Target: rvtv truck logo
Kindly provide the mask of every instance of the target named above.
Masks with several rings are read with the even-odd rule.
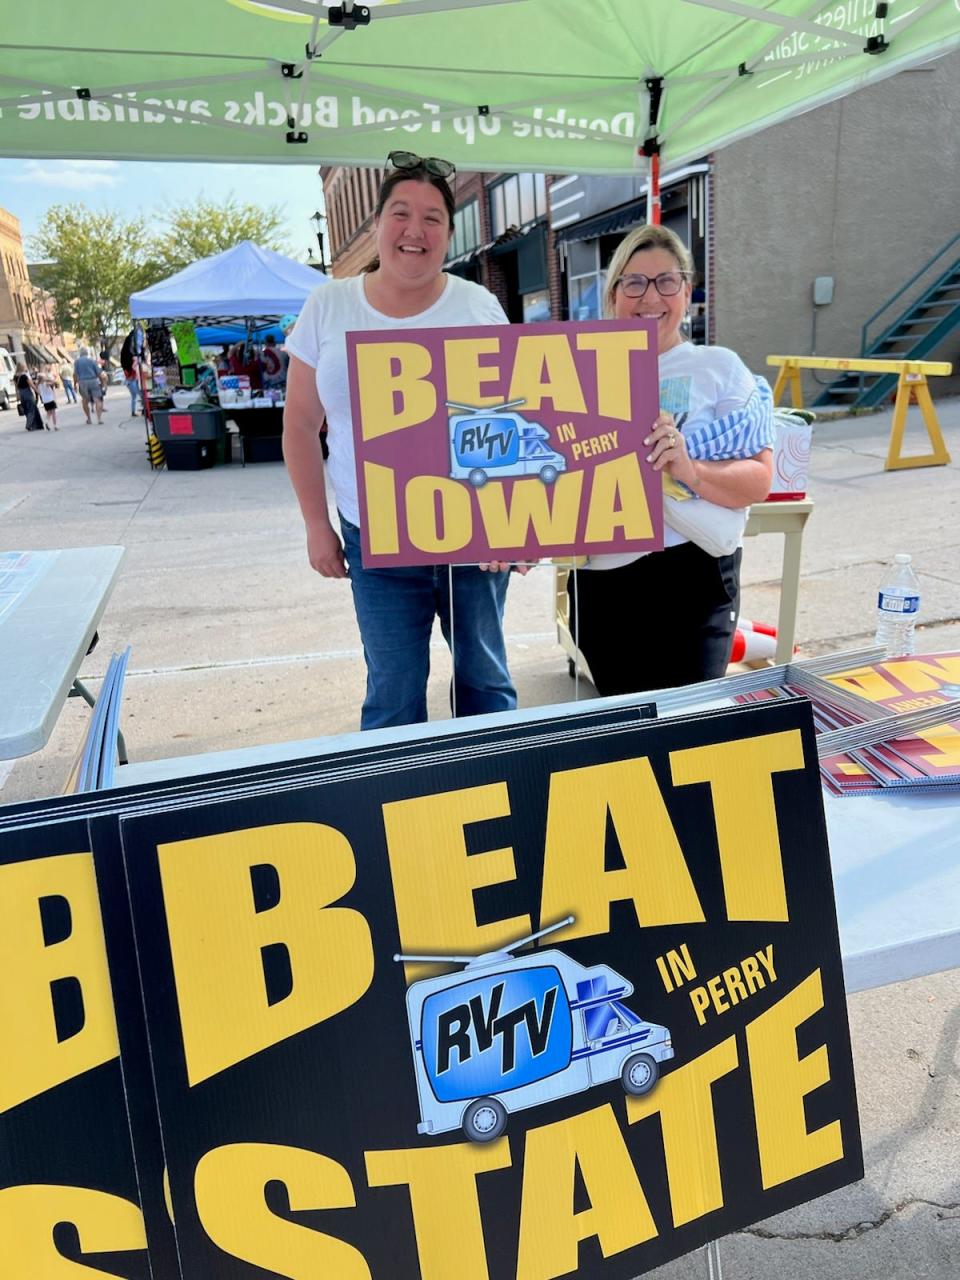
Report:
[[[427,997],[422,1012],[424,1058],[439,1101],[450,1101],[470,1095],[520,1087],[568,1066],[572,1047],[571,1013],[565,997],[557,1006],[562,983],[559,971],[552,968],[530,969],[475,980]]]
[[[605,965],[583,966],[555,948],[516,956],[511,953],[573,921],[570,917],[498,951],[473,957],[397,955],[396,960],[452,963],[466,966],[463,973],[447,974],[414,983],[407,991],[407,1012],[421,1116],[418,1132],[432,1135],[460,1128],[470,1141],[489,1142],[506,1131],[508,1114],[619,1079],[624,1091],[638,1096],[649,1092],[659,1080],[660,1064],[674,1055],[668,1028],[647,1022],[623,1002],[634,990],[626,979]]]
[[[450,478],[465,480],[478,489],[489,480],[538,476],[545,485],[553,484],[561,473],[567,470],[567,458],[550,445],[550,432],[540,424],[529,420],[513,411],[525,401],[519,398],[487,409],[446,401],[447,407],[457,411],[448,420],[451,460]]]

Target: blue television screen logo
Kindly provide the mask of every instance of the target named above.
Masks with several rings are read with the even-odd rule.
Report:
[[[497,467],[514,465],[519,459],[520,439],[514,416],[490,417],[477,416],[456,423],[453,436],[453,446],[456,463],[464,467]]]
[[[492,973],[431,994],[423,1003],[421,1029],[423,1059],[430,1085],[439,1102],[452,1102],[502,1092],[528,1085],[565,1069],[571,1061],[573,1032],[569,1002],[559,970],[552,966]]]

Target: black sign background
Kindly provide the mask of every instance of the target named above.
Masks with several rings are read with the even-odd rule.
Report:
[[[623,1090],[614,1083],[510,1115],[508,1131],[513,1166],[478,1177],[490,1280],[514,1280],[526,1131],[609,1104],[613,1107],[658,1229],[657,1238],[604,1260],[596,1236],[581,1243],[577,1276],[624,1280],[706,1242],[863,1176],[831,877],[809,706],[799,703],[751,707],[720,714],[671,720],[553,747],[404,769],[401,749],[396,772],[124,820],[121,827],[165,1147],[185,1278],[246,1280],[280,1274],[233,1258],[212,1244],[197,1217],[192,1180],[198,1160],[211,1149],[239,1141],[306,1148],[334,1159],[349,1172],[358,1203],[353,1209],[291,1213],[282,1185],[265,1188],[272,1213],[349,1242],[365,1256],[374,1280],[420,1276],[407,1187],[368,1188],[363,1151],[426,1147],[463,1141],[460,1133],[418,1138],[419,1113],[405,1010],[405,975],[391,959],[400,946],[381,811],[383,803],[507,780],[512,815],[468,827],[471,852],[513,846],[517,880],[475,893],[478,923],[526,914],[540,927],[538,913],[550,773],[648,755],[706,915],[706,924],[639,929],[631,903],[614,903],[608,935],[558,943],[563,952],[583,965],[608,964],[633,982],[636,994],[627,1002],[644,1018],[670,1027],[676,1057],[664,1070],[675,1070],[736,1032],[740,1066],[713,1086],[725,1207],[674,1230],[659,1125],[654,1119],[627,1126]],[[357,882],[341,903],[362,913],[372,926],[375,975],[367,994],[344,1012],[188,1088],[157,859],[157,844],[291,822],[325,822],[345,834],[357,859]],[[726,922],[709,786],[672,787],[668,758],[670,751],[799,729],[806,766],[773,775],[790,922]],[[754,1132],[754,1109],[743,1028],[820,967],[825,1006],[797,1030],[800,1058],[827,1044],[831,1080],[804,1099],[808,1132],[840,1120],[844,1158],[767,1192],[763,1191]],[[687,941],[704,980],[772,942],[777,959],[777,982],[700,1028],[683,991],[667,994],[657,974],[654,958]],[[608,868],[622,866],[615,836],[607,830]],[[589,1207],[581,1185],[574,1211]],[[457,1258],[450,1258],[448,1276],[457,1275]]]
[[[140,1200],[119,1055],[0,1114],[0,1189],[24,1186],[66,1186],[98,1190],[140,1205]],[[75,820],[49,826],[0,833],[0,867],[62,855],[90,853],[86,822]],[[54,1247],[64,1258],[128,1280],[150,1280],[146,1250],[102,1253],[82,1253],[76,1228],[65,1221],[54,1230]],[[84,1026],[87,1014],[82,991],[65,981],[36,1016],[47,1023],[57,1008],[61,1043]],[[38,911],[47,947],[69,937],[74,926],[67,899],[51,893]],[[11,1243],[0,1242],[0,1272],[6,1276],[10,1260]],[[14,964],[0,978],[3,983],[16,983],[21,970]]]

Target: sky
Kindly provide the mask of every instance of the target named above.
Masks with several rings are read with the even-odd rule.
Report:
[[[322,206],[322,187],[317,165],[268,165],[70,160],[24,160],[0,159],[0,206],[20,219],[25,242],[38,230],[46,210],[53,204],[81,202],[91,209],[112,211],[126,216],[154,214],[200,197],[219,202],[233,195],[240,202],[265,206],[279,205],[286,215],[282,230],[290,256],[305,261],[310,247],[317,253],[315,227],[309,216]],[[27,242],[25,249],[28,262],[34,259]]]

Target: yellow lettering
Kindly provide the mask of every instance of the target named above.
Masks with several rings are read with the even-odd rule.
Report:
[[[821,976],[819,968],[793,990],[746,1027],[756,1119],[762,1183],[766,1190],[833,1162],[844,1156],[840,1121],[834,1121],[812,1133],[807,1130],[803,1098],[831,1079],[826,1046],[821,1044],[803,1060],[798,1058],[796,1029],[823,1007]]]
[[[649,761],[641,758],[553,773],[551,777],[542,886],[541,923],[552,922],[572,913],[576,922],[556,935],[556,939],[602,934],[608,931],[610,902],[632,899],[640,927],[704,921],[703,911]],[[625,868],[605,871],[605,848],[608,814],[617,836]]]
[[[879,702],[898,696],[901,691],[880,673],[870,668],[863,668],[850,671],[842,675],[826,676],[828,680],[839,687],[847,689],[862,697]]]
[[[395,476],[394,469],[364,460],[364,476],[366,519],[371,551],[375,554],[396,554],[399,550],[399,540]]]
[[[473,408],[480,408],[487,404],[499,403],[499,395],[484,392],[482,388],[486,384],[499,382],[500,370],[497,365],[485,366],[480,365],[479,357],[484,354],[500,354],[500,339],[495,336],[484,337],[447,339],[444,344],[445,359],[446,393],[448,401]]]
[[[532,528],[537,543],[542,546],[575,543],[579,505],[584,476],[581,470],[560,475],[554,485],[548,487],[537,478],[514,481],[508,510],[505,487],[498,483],[490,483],[477,490],[477,498],[488,543],[492,548],[523,548]]]
[[[364,995],[373,977],[373,953],[369,927],[362,914],[350,908],[330,906],[350,890],[357,874],[352,850],[344,835],[331,827],[313,823],[287,823],[160,845],[158,853],[189,1083],[193,1085],[278,1042],[339,1013]],[[264,963],[268,948],[284,952],[294,981],[290,993],[269,1003]],[[271,878],[280,886],[276,904],[258,912],[253,881],[258,873]]]
[[[652,1093],[639,1097],[627,1097],[627,1116],[631,1124],[654,1114],[660,1115],[674,1226],[678,1227],[722,1207],[724,1203],[717,1146],[712,1084],[738,1066],[736,1039],[731,1036],[689,1063],[675,1069],[661,1079]]]
[[[646,331],[626,331],[581,333],[577,335],[578,350],[591,350],[595,352],[598,396],[598,411],[600,415],[629,422],[633,417],[630,369],[632,352],[647,350],[648,338]],[[646,425],[638,434],[646,435]]]
[[[749,993],[743,983],[740,969],[735,966],[723,971],[723,980],[729,994],[731,1002],[734,1006],[747,998]]]
[[[721,977],[717,976],[709,978],[706,985],[716,1012],[721,1013],[727,1011],[730,1007],[726,1000],[723,990]]]
[[[437,409],[436,391],[428,379],[432,369],[431,353],[421,344],[410,342],[365,342],[356,346],[357,377],[363,438],[368,441],[410,426],[420,425],[432,418]]]
[[[923,758],[925,762],[937,768],[956,768],[960,763],[960,732],[952,725],[947,724],[931,729],[915,731],[915,736],[925,741],[935,749],[933,754],[924,754]],[[951,714],[950,708],[945,708],[945,715]]]
[[[532,932],[529,917],[525,915],[485,925],[477,925],[473,894],[482,887],[516,879],[513,848],[507,847],[468,855],[464,828],[469,824],[510,815],[509,796],[505,782],[384,804],[383,812],[402,952],[470,955],[490,950]],[[421,964],[406,966],[407,983],[438,970]]]
[[[672,776],[676,786],[707,782],[711,787],[728,920],[789,920],[772,778],[773,773],[803,769],[802,741],[798,731],[792,730],[670,753]]]
[[[596,1235],[605,1259],[657,1236],[656,1227],[612,1108],[606,1104],[589,1112],[527,1131],[516,1280],[550,1280],[577,1272],[579,1241]],[[576,1171],[579,1168],[591,1207],[574,1213]]]
[[[218,1147],[202,1156],[195,1171],[195,1196],[198,1216],[207,1235],[223,1252],[290,1280],[314,1280],[321,1275],[343,1280],[370,1280],[370,1271],[362,1255],[354,1247],[331,1236],[275,1216],[267,1206],[264,1193],[267,1183],[280,1182],[285,1186],[292,1212],[355,1207],[355,1195],[348,1172],[330,1158],[305,1149],[256,1143],[241,1143]]]
[[[444,477],[421,475],[413,478],[408,482],[405,496],[409,537],[414,546],[425,552],[438,553],[455,552],[468,544],[472,531],[472,516],[469,492],[461,483]]]
[[[586,413],[586,407],[569,341],[565,334],[535,334],[518,337],[508,400],[524,400],[523,412],[539,410],[544,399],[550,400],[556,413]]]
[[[135,1204],[106,1192],[82,1187],[55,1185],[26,1185],[0,1189],[0,1240],[2,1244],[2,1274],[13,1280],[115,1280],[115,1273],[103,1271],[88,1264],[69,1261],[60,1254],[53,1241],[54,1227],[63,1222],[75,1226],[83,1254],[102,1254],[146,1249],[146,1239],[141,1211]]]
[[[938,690],[943,683],[960,683],[960,657],[947,655],[936,659],[901,659],[892,664],[883,664],[889,675],[914,692],[928,692]]]
[[[691,989],[688,993],[698,1022],[701,1026],[705,1025],[706,1019],[706,1011],[710,1003],[710,1000],[706,989],[703,985]]]
[[[653,527],[645,492],[638,457],[634,452],[596,465],[593,472],[593,482],[585,538],[587,543],[604,543],[612,540],[617,529],[622,529],[625,538],[644,539],[653,537]]]
[[[0,1057],[0,1114],[118,1056],[119,1051],[92,856],[87,851],[11,864],[0,868],[0,1022],[3,1028],[3,1048]],[[79,993],[80,1025],[57,1030],[57,993],[63,984]],[[62,933],[45,938],[42,911],[45,904],[64,921]]]
[[[748,956],[742,960],[741,965],[746,984],[751,995],[764,988],[765,982],[759,970],[759,965],[755,956]]]
[[[449,1280],[454,1270],[458,1280],[488,1280],[485,1245],[476,1179],[480,1173],[511,1167],[509,1141],[504,1138],[484,1146],[465,1143],[437,1148],[366,1152],[366,1161],[369,1186],[375,1187],[409,1184],[421,1280]]]

